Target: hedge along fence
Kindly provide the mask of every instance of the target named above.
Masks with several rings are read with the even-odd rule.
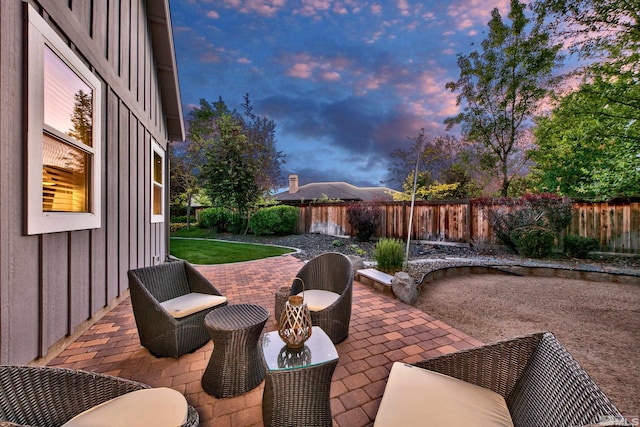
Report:
[[[479,205],[464,201],[439,202],[415,201],[411,240],[442,242],[499,244],[489,222],[489,218],[493,209],[510,209],[504,206]],[[600,203],[575,202],[573,220],[566,232],[586,237],[595,237],[600,241],[600,251],[608,252],[640,254],[640,201],[619,203],[607,202]],[[300,213],[298,219],[297,233],[317,233],[335,235],[354,235],[347,217],[347,203],[315,203],[299,206]],[[410,215],[410,202],[385,202],[379,204],[381,213],[377,237],[397,238],[406,240]]]

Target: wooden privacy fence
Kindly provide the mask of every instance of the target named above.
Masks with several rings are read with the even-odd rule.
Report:
[[[492,210],[502,207],[473,204],[467,201],[443,202],[416,201],[414,208],[411,239],[424,241],[445,242],[499,244],[489,220]],[[586,237],[595,237],[600,241],[600,251],[622,253],[640,253],[640,202],[610,203],[597,203],[575,202],[573,220],[566,232]],[[312,203],[300,206],[297,233],[317,233],[335,235],[354,235],[347,216],[347,203]],[[380,237],[407,239],[411,206],[409,202],[388,202],[379,204],[380,212],[380,222],[376,235]]]

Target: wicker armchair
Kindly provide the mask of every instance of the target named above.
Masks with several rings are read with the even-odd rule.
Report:
[[[213,309],[226,305],[226,302],[181,318],[174,318],[160,303],[194,292],[204,294],[221,296],[221,294],[207,279],[188,263],[183,261],[165,263],[158,265],[129,271],[128,275],[132,306],[141,344],[156,356],[168,356],[177,358],[184,354],[198,349],[210,340],[210,336],[204,325],[204,317]]]
[[[342,341],[347,338],[350,321],[352,304],[353,272],[351,261],[343,254],[330,252],[318,256],[312,259],[303,266],[297,274],[291,286],[291,295],[295,295],[303,291],[303,284],[298,278],[304,282],[304,291],[321,290],[333,292],[340,295],[334,303],[320,311],[311,311],[312,324],[321,327],[331,339],[334,344]]]
[[[99,404],[132,391],[149,388],[146,384],[102,374],[61,368],[34,366],[21,366],[1,365],[0,370],[0,420],[12,422],[24,426],[57,427],[63,424],[78,414]],[[186,427],[199,426],[199,415],[193,407],[189,406]]]
[[[504,397],[513,422],[516,427],[555,426],[576,426],[591,425],[606,419],[616,419],[621,423],[616,425],[629,425],[609,399],[550,332],[529,335],[454,353],[415,363],[413,365],[450,376],[494,391]]]

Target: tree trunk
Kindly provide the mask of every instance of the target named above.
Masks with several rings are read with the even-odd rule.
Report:
[[[510,182],[508,178],[508,169],[506,161],[503,161],[502,170],[502,185],[501,194],[504,198],[508,196],[508,191],[510,184]]]
[[[190,193],[188,193],[187,210],[187,228],[190,228],[190,217],[192,198],[192,194]]]

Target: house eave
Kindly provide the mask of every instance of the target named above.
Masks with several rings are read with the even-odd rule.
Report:
[[[180,142],[185,140],[185,129],[183,116],[179,83],[169,4],[168,0],[146,0],[153,50],[162,97],[162,106],[165,114],[168,137],[170,141]]]

